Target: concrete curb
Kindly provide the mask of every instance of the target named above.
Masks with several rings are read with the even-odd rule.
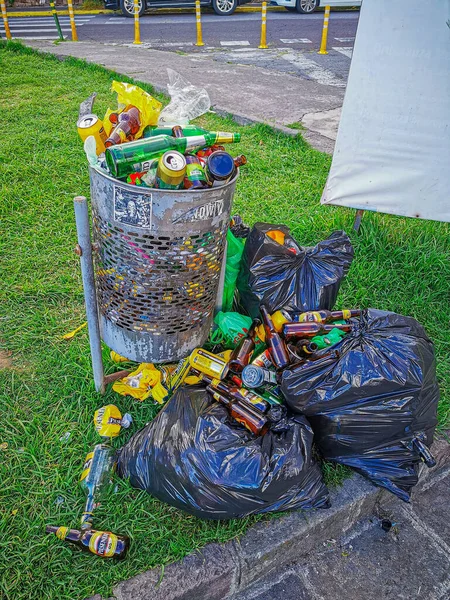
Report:
[[[331,493],[331,509],[288,513],[284,516],[252,527],[240,540],[233,540],[225,544],[211,544],[179,561],[162,568],[151,569],[115,586],[113,600],[230,600],[273,572],[281,570],[305,557],[328,540],[341,537],[359,520],[388,509],[390,505],[398,501],[395,496],[373,485],[358,475],[354,475]],[[433,453],[437,461],[436,468],[423,470],[417,491],[423,486],[430,486],[433,478],[439,479],[439,473],[450,465],[450,444],[440,436],[433,445]],[[97,594],[89,600],[103,600]]]

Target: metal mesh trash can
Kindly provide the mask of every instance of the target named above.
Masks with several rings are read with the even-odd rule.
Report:
[[[140,362],[162,362],[179,360],[206,341],[213,317],[232,203],[237,177],[225,185],[204,190],[162,190],[139,187],[123,183],[92,167],[90,172],[97,295],[101,337],[110,348],[129,359]]]

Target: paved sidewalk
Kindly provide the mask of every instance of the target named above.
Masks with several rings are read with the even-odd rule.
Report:
[[[236,596],[234,600],[368,600],[449,600],[450,596],[450,467],[448,466],[417,486],[410,505],[396,499],[387,507],[378,507],[375,514],[360,520],[340,539],[331,538],[307,558],[293,564],[282,572],[273,573],[245,592]],[[381,528],[381,518],[390,520],[394,525],[388,532]]]
[[[329,85],[254,66],[218,63],[209,55],[183,55],[130,45],[116,45],[91,42],[65,43],[57,44],[42,40],[30,41],[26,45],[61,57],[72,56],[80,58],[153,85],[157,91],[167,92],[167,67],[174,69],[195,85],[205,87],[209,92],[214,109],[220,113],[230,113],[239,123],[262,122],[275,126],[289,134],[295,134],[295,131],[285,126],[301,121],[306,115],[304,136],[313,146],[323,151],[332,153],[337,128],[339,109],[342,104],[345,88]]]

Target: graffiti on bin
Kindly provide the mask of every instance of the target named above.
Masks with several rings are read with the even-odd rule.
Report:
[[[211,201],[201,206],[192,208],[173,219],[173,223],[202,221],[216,218],[222,214],[224,209],[224,202],[221,198],[216,200]]]
[[[138,228],[151,228],[152,222],[152,195],[140,195],[115,185],[114,188],[114,220],[120,223],[129,225]]]

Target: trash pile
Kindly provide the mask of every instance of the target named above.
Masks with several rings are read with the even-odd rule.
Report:
[[[349,466],[407,502],[417,480],[421,461],[431,468],[435,463],[429,449],[433,439],[439,397],[433,345],[420,324],[410,317],[375,309],[334,309],[340,286],[355,256],[347,233],[338,230],[313,247],[302,247],[283,224],[256,223],[251,230],[237,214],[229,223],[222,308],[215,316],[208,342],[175,364],[140,363],[113,384],[113,390],[141,401],[164,405],[154,420],[135,433],[117,453],[108,441],[133,422],[113,405],[100,408],[94,415],[95,428],[104,439],[86,458],[80,482],[88,497],[78,530],[49,526],[46,531],[102,557],[124,558],[129,544],[128,537],[93,529],[93,514],[116,466],[118,475],[162,501],[203,519],[232,519],[254,514],[294,509],[327,508],[331,504],[312,442],[324,459]],[[172,102],[162,111],[159,103],[135,86],[114,82],[120,109],[108,112],[102,124],[92,112],[92,98],[84,103],[91,116],[78,124],[91,164],[134,185],[176,190],[219,186],[231,178],[246,157],[232,158],[220,144],[239,140],[238,134],[210,133],[190,125],[188,121],[211,106],[206,92],[189,85],[172,71],[170,88]],[[113,351],[110,358],[116,363],[131,362]]]
[[[210,108],[210,101],[206,90],[198,89],[184,81],[178,74],[169,69],[171,102],[163,111],[160,102],[135,85],[114,81],[112,87],[118,98],[118,107],[115,111],[108,109],[103,120],[93,113],[95,93],[81,104],[77,125],[79,135],[84,142],[84,148],[90,164],[119,180],[137,186],[169,190],[179,190],[184,189],[199,190],[223,185],[234,178],[238,168],[247,163],[245,155],[233,157],[227,152],[224,145],[240,141],[240,133],[212,132],[189,124],[189,120],[201,115]]]

